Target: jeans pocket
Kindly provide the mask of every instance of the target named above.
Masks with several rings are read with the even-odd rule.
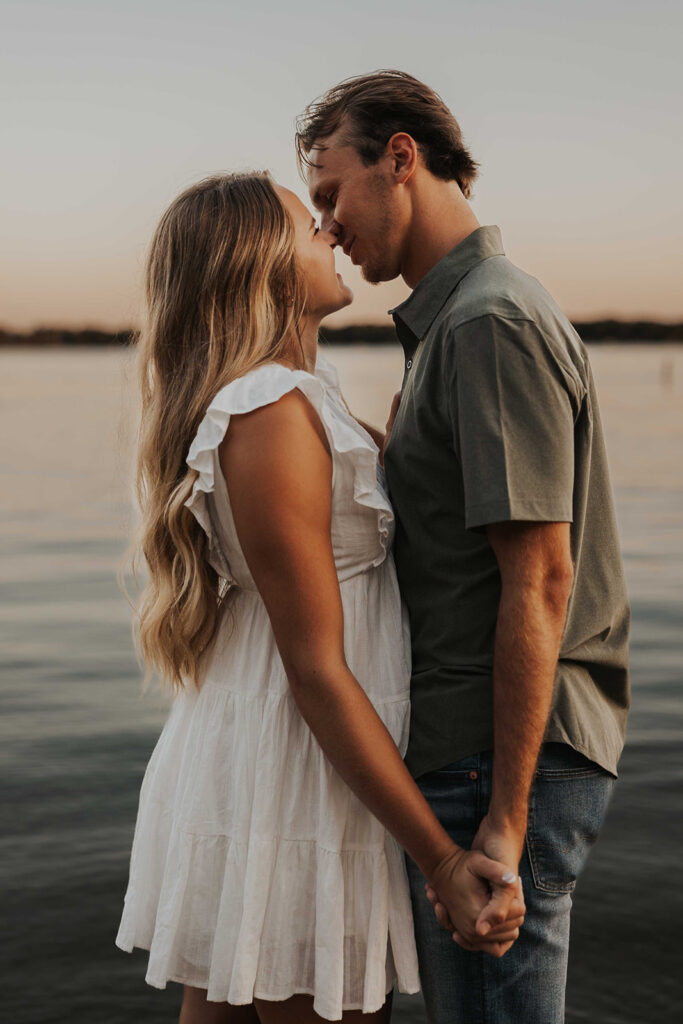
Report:
[[[543,745],[536,770],[536,777],[556,780],[603,775],[611,777],[608,772],[583,754],[566,744],[550,742]]]
[[[587,765],[567,765],[564,769],[558,766],[537,771],[530,797],[526,845],[534,884],[537,889],[549,893],[570,893],[574,890],[577,877],[600,831],[616,779],[601,768],[587,761]]]
[[[480,757],[474,756],[421,775],[417,780],[417,784],[435,815],[454,841],[465,848],[469,849],[476,833],[480,816],[478,811],[479,803]]]

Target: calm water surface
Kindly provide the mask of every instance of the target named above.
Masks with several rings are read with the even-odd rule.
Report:
[[[5,350],[0,355],[0,469],[2,484],[0,589],[2,648],[0,751],[3,784],[0,859],[5,923],[1,935],[4,982],[2,1019],[11,1024],[122,1024],[127,1021],[170,1022],[177,1018],[179,986],[158,993],[143,984],[146,954],[127,955],[114,948],[141,777],[167,711],[159,696],[139,694],[140,673],[132,651],[129,610],[115,585],[114,572],[132,526],[131,471],[135,422],[134,379],[130,354],[122,351],[67,350],[59,352]],[[683,1010],[680,947],[683,742],[683,347],[590,346],[600,397],[633,615],[632,639],[633,707],[620,779],[604,832],[579,883],[575,899],[567,1021],[632,1024],[674,1021]],[[390,348],[329,348],[353,411],[380,425],[401,378],[401,350]],[[426,1021],[420,997],[398,997],[394,1021],[419,1024]]]

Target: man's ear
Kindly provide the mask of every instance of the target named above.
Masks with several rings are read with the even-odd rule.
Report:
[[[414,174],[417,164],[419,152],[415,141],[408,133],[400,132],[395,134],[387,141],[387,153],[391,159],[391,168],[397,182],[403,184]]]

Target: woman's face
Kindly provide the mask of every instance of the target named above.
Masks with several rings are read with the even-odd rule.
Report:
[[[306,314],[313,317],[321,318],[349,304],[354,295],[336,271],[334,251],[336,237],[330,233],[320,230],[311,214],[294,193],[278,184],[276,190],[294,225],[296,259],[306,280],[307,294]]]

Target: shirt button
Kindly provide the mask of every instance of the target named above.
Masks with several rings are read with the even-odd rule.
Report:
[[[409,359],[406,363],[406,368],[409,369],[412,367],[412,359]]]
[[[469,778],[472,780],[477,780],[478,778],[478,772],[476,771],[470,771],[469,774]]]

